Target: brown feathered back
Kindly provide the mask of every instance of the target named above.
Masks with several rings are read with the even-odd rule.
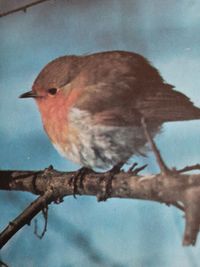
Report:
[[[174,90],[172,85],[165,83],[159,73],[146,59],[139,55],[134,53],[118,51],[99,53],[83,57],[84,62],[83,67],[76,79],[79,79],[79,75],[82,75],[85,77],[85,83],[86,89],[76,105],[81,109],[86,110],[96,115],[105,114],[112,120],[111,112],[115,119],[117,115],[125,123],[129,124],[143,116],[149,120],[163,122],[170,121],[189,120],[200,119],[200,109],[194,106],[192,102],[183,94]]]

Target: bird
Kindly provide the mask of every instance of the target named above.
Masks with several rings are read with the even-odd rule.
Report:
[[[32,90],[21,95],[20,98],[33,98],[35,99],[40,112],[44,129],[52,143],[59,153],[70,160],[90,169],[100,169],[105,170],[113,167],[122,162],[125,163],[128,159],[134,155],[144,155],[147,148],[147,143],[140,119],[144,118],[148,127],[148,130],[153,138],[160,133],[163,123],[177,121],[193,120],[200,119],[200,108],[194,106],[194,105],[187,96],[180,92],[175,90],[173,86],[164,81],[159,72],[145,57],[134,52],[113,50],[84,55],[66,55],[55,59],[46,65],[41,71],[33,83]]]

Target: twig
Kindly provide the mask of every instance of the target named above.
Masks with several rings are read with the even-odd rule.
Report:
[[[184,236],[183,241],[183,245],[186,246],[191,245],[195,245],[197,239],[197,235],[199,231],[200,223],[199,202],[200,204],[200,192],[199,188],[194,188],[192,187],[187,190],[185,196],[184,194],[185,207],[186,211],[185,213],[185,217],[186,223]]]
[[[38,233],[37,220],[36,218],[35,222],[34,233],[39,239],[42,239],[44,236],[47,230],[48,218],[48,206],[47,206],[43,208],[42,211],[43,216],[44,220],[44,225],[43,230],[41,234]]]
[[[20,229],[25,225],[27,224],[29,225],[33,217],[34,217],[47,205],[53,200],[52,195],[53,197],[53,191],[49,189],[50,190],[47,190],[45,194],[39,197],[33,202],[18,216],[11,222],[9,224],[1,233],[0,236],[0,248],[2,248],[13,235]]]
[[[183,205],[177,202],[174,202],[170,204],[181,210],[185,212],[185,209]]]
[[[0,261],[0,267],[9,267],[6,263],[1,260]]]
[[[165,174],[170,174],[172,173],[165,163],[161,156],[160,152],[157,148],[154,141],[153,140],[148,130],[147,125],[145,121],[144,116],[141,120],[142,125],[144,130],[145,135],[147,140],[151,146],[153,152],[154,152],[156,159],[161,171],[161,173],[167,175]]]
[[[0,17],[3,17],[20,11],[26,12],[27,9],[31,7],[42,3],[47,1],[51,1],[49,0],[37,0],[39,1],[32,2],[26,5],[16,8],[17,9],[10,10],[6,12],[0,13]]]
[[[197,165],[187,166],[179,170],[175,170],[179,173],[182,173],[194,170],[200,170],[200,164],[195,164]]]

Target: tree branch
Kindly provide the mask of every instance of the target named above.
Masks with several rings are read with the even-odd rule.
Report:
[[[17,8],[12,10],[10,10],[6,12],[0,13],[0,17],[3,17],[17,12],[22,11],[26,12],[27,9],[31,7],[42,3],[47,1],[51,1],[49,0],[37,0],[39,1],[35,1],[23,6]]]
[[[185,174],[175,173],[171,176],[162,174],[147,176],[135,176],[130,172],[125,173],[123,171],[116,175],[112,183],[112,192],[110,197],[152,200],[169,205],[171,204],[182,210],[185,208],[186,227],[183,241],[183,245],[194,245],[199,230],[200,220],[199,210],[200,192],[200,174]],[[66,196],[73,195],[73,186],[71,182],[71,177],[75,175],[75,172],[60,172],[51,168],[49,168],[42,171],[0,171],[0,189],[7,190],[17,190],[30,192],[34,194],[41,195],[14,220],[6,228],[0,235],[0,248],[21,228],[26,224],[29,224],[34,216],[38,214],[41,210],[53,201],[56,202]],[[103,173],[98,173],[92,172],[85,175],[83,183],[84,186],[77,185],[79,191],[81,195],[98,195],[105,192],[107,178],[110,174],[109,172]]]
[[[185,212],[185,217],[186,223],[183,241],[183,245],[195,245],[200,225],[199,202],[200,204],[200,174],[182,174],[186,171],[199,169],[199,164],[188,166],[180,170],[170,169],[167,167],[149,132],[144,119],[141,122],[144,129],[144,133],[156,157],[157,162],[161,170],[160,174],[148,176],[139,176],[138,173],[146,167],[146,165],[135,169],[136,163],[131,167],[128,172],[119,171],[115,176],[115,180],[111,180],[110,177],[114,178],[112,170],[105,173],[97,173],[92,171],[88,172],[81,172],[84,176],[80,174],[80,170],[76,172],[60,172],[56,170],[51,166],[43,171],[0,171],[0,189],[5,190],[18,190],[31,192],[40,196],[15,219],[8,225],[0,235],[0,247],[3,247],[10,238],[20,229],[26,224],[30,224],[31,220],[42,210],[47,209],[49,204],[53,201],[58,204],[65,196],[74,195],[75,188],[81,195],[96,195],[98,200],[103,198],[99,197],[106,194],[108,181],[112,182],[109,197],[113,197],[139,199],[150,200],[155,201],[169,205],[173,205],[177,208]],[[42,235],[45,233],[47,224],[47,213],[46,215],[45,227]],[[74,183],[71,181],[77,181]]]
[[[43,195],[39,197],[33,202],[19,215],[11,222],[8,225],[2,232],[0,235],[0,248],[2,248],[13,235],[25,225],[27,224],[29,225],[33,217],[34,217],[47,205],[52,202],[52,194],[51,190],[47,190],[44,195]]]

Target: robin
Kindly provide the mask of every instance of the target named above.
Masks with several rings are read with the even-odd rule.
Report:
[[[148,126],[148,130],[153,138],[160,130],[161,126],[164,122],[191,120],[200,119],[200,109],[194,106],[192,102],[183,94],[174,90],[173,86],[165,82],[160,75],[157,69],[152,66],[144,57],[136,53],[121,51],[110,51],[81,56],[66,56],[60,57],[47,64],[39,74],[33,84],[32,91],[23,94],[19,97],[24,98],[31,97],[35,99],[41,114],[43,125],[46,132],[52,143],[59,152],[65,157],[88,168],[94,169],[98,168],[103,169],[107,169],[116,166],[120,163],[124,163],[134,154],[143,154],[145,151],[146,140],[140,119],[144,118]]]

